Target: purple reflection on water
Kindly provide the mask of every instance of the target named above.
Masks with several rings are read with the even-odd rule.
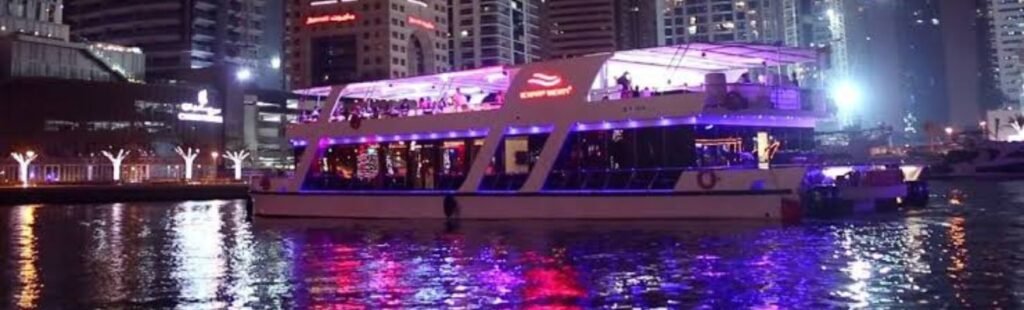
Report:
[[[955,206],[941,201],[928,209],[863,218],[810,222],[795,226],[739,221],[550,221],[463,222],[455,228],[435,221],[379,221],[246,219],[243,202],[220,201],[179,203],[0,207],[1,252],[6,268],[0,270],[0,308],[317,308],[521,308],[554,309],[603,308],[792,308],[813,309],[859,307],[987,308],[1020,306],[1024,231],[1015,221],[1024,215],[1024,183],[986,183],[957,186],[969,198]],[[932,184],[936,194],[953,185]]]

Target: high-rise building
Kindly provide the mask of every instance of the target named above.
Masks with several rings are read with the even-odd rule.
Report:
[[[517,65],[542,59],[542,45],[540,27],[540,0],[516,0],[508,1],[486,0],[461,0],[452,2],[451,13],[452,44],[451,54],[452,64],[455,68],[462,69],[500,65]]]
[[[796,2],[792,0],[727,0],[725,1],[672,1],[669,9],[665,11],[664,24],[665,44],[674,44],[693,42],[751,42],[769,44],[784,44],[794,46],[798,45],[796,24],[798,16]]]
[[[597,53],[649,47],[661,45],[664,41],[662,16],[665,4],[664,0],[547,0],[544,7],[547,27],[547,53],[549,58],[565,58]]]
[[[69,35],[68,25],[63,24],[62,5],[62,0],[0,0],[0,34],[11,33],[20,33],[66,41]]]
[[[990,40],[995,67],[994,72],[1003,96],[1003,104],[1018,107],[1022,104],[1021,97],[1024,93],[1024,41],[1024,2],[1000,0],[986,0],[991,21],[990,28]]]
[[[20,78],[49,78],[100,81],[140,81],[144,76],[145,65],[141,49],[102,43],[85,43],[69,41],[68,25],[63,24],[62,0],[0,0],[0,82]]]
[[[983,45],[978,35],[977,3],[973,1],[950,0],[890,1],[882,0],[844,0],[842,13],[845,31],[843,40],[847,50],[848,67],[846,78],[859,86],[864,96],[863,106],[857,108],[866,126],[881,123],[893,126],[906,141],[920,141],[926,135],[935,135],[935,129],[951,125],[960,128],[975,128],[981,118],[982,80],[983,73],[978,54]]]
[[[387,0],[365,1],[323,0],[300,0],[287,2],[286,60],[285,65],[289,86],[293,89],[353,82],[404,77],[450,71],[449,61],[448,10],[446,0]]]
[[[65,16],[72,28],[72,36],[84,40],[109,42],[117,44],[141,47],[146,54],[147,68],[147,78],[151,80],[162,80],[174,75],[174,72],[213,66],[235,66],[257,79],[274,79],[268,74],[251,74],[264,72],[263,68],[271,67],[274,55],[269,55],[263,45],[263,28],[268,26],[264,15],[265,1],[191,0],[157,0],[135,1],[103,0],[66,0]]]

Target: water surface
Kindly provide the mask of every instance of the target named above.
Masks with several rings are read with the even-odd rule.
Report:
[[[785,225],[754,221],[508,221],[463,222],[456,228],[437,221],[247,220],[244,203],[237,201],[209,201],[153,204],[61,205],[0,207],[0,308],[348,308],[352,309],[409,308],[437,309],[580,308],[887,308],[1018,308],[1024,299],[1024,182],[962,182],[954,184],[933,182],[933,204],[927,209]],[[948,195],[954,188],[963,194]]]

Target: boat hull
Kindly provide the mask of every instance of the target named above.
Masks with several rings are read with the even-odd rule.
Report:
[[[437,194],[339,193],[290,193],[256,192],[252,193],[255,214],[259,216],[282,217],[324,217],[390,219],[441,219],[448,218],[445,211],[445,201],[449,195],[454,202],[453,218],[473,220],[528,219],[745,219],[794,220],[800,217],[799,203],[793,202],[791,190],[771,191],[723,191],[644,193],[542,193],[488,194]]]

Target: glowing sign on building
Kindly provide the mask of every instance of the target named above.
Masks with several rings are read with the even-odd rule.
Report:
[[[530,89],[520,92],[519,95],[520,99],[529,99],[566,96],[572,93],[573,87],[570,85],[562,86],[564,82],[562,76],[540,73],[533,73],[527,81],[528,87]]]
[[[181,110],[177,115],[179,120],[190,121],[213,123],[223,123],[222,109],[215,108],[207,106],[209,102],[208,97],[208,91],[204,89],[198,93],[197,98],[198,104],[184,103],[181,106]]]
[[[345,13],[343,14],[336,14],[316,16],[311,16],[306,18],[305,25],[311,25],[325,23],[338,23],[352,21],[356,20],[356,16],[352,13]]]
[[[412,16],[408,16],[407,22],[411,25],[413,25],[421,27],[425,29],[431,30],[435,30],[436,28],[435,24],[432,23],[428,21],[417,18]]]

